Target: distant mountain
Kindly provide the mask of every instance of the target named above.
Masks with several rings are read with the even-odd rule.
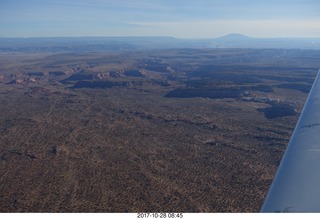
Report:
[[[239,34],[238,34],[232,33],[234,34],[229,34],[215,39],[219,40],[251,40],[254,38],[245,35]]]
[[[132,51],[139,50],[160,49],[183,48],[247,48],[258,49],[270,48],[293,49],[315,49],[320,50],[320,38],[255,38],[240,34],[230,34],[219,38],[205,39],[180,39],[172,37],[63,37],[41,38],[0,38],[0,52],[87,52],[110,51]]]
[[[225,36],[217,38],[211,39],[208,43],[209,47],[216,48],[270,48],[293,49],[320,49],[320,38],[255,38],[240,34],[230,34]]]

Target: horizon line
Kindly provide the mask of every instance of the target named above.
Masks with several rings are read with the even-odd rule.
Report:
[[[0,39],[27,39],[44,38],[48,38],[46,39],[53,38],[168,38],[186,40],[201,40],[216,39],[234,36],[246,38],[257,39],[320,39],[320,35],[319,37],[304,37],[300,36],[284,37],[277,36],[273,37],[255,37],[248,35],[236,33],[232,33],[228,34],[216,37],[206,37],[202,38],[196,37],[184,38],[166,35],[158,35],[160,36],[154,35],[137,35],[139,36],[131,35],[100,35],[94,36],[96,35],[92,35],[66,36],[0,36]]]

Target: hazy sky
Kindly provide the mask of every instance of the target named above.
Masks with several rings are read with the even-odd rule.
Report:
[[[182,38],[205,38],[216,37],[232,33],[238,33],[256,37],[320,37],[320,0],[189,0],[0,0],[0,37],[21,37],[84,36],[172,36]]]

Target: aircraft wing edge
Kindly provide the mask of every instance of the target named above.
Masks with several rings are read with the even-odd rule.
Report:
[[[320,68],[312,87],[294,131],[271,186],[261,209],[261,212],[320,212],[320,75]]]

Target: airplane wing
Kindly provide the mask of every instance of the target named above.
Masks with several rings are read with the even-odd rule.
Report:
[[[284,155],[272,184],[260,212],[320,212],[320,75],[320,70],[319,70],[304,107]]]

